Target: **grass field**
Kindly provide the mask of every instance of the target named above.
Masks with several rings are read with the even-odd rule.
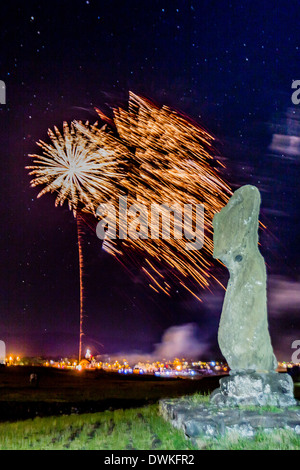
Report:
[[[74,449],[99,450],[162,449],[183,449],[194,448],[186,442],[183,434],[175,430],[158,415],[157,404],[143,408],[102,412],[102,413],[75,415],[59,417],[37,418],[16,423],[0,423],[0,449]]]
[[[35,450],[57,450],[61,449],[78,450],[174,450],[221,449],[300,449],[300,437],[289,431],[277,431],[271,434],[259,434],[253,439],[241,439],[237,434],[215,440],[198,440],[197,445],[186,439],[183,433],[175,429],[159,415],[157,402],[160,398],[181,396],[193,394],[195,400],[207,400],[207,394],[218,386],[219,377],[211,377],[200,380],[167,380],[150,377],[124,377],[112,374],[64,371],[37,368],[40,379],[38,388],[30,388],[29,375],[33,368],[19,367],[0,370],[0,421],[0,450],[28,449]],[[299,384],[295,384],[295,396],[299,399],[300,391]],[[94,413],[83,413],[91,407]],[[35,419],[23,419],[29,416]]]
[[[59,370],[51,368],[32,368],[19,366],[0,369],[0,421],[11,420],[21,420],[38,416],[42,417],[54,415],[103,411],[110,409],[127,409],[155,403],[161,398],[182,396],[199,392],[207,393],[218,387],[218,377],[210,377],[204,380],[170,379],[163,379],[152,376],[126,376],[98,371],[85,371],[81,372],[66,370]],[[39,386],[35,388],[30,387],[29,376],[32,371],[36,372],[39,377]]]
[[[53,368],[16,366],[0,369],[0,401],[15,402],[29,401],[57,402],[73,402],[96,401],[110,399],[147,400],[157,400],[164,397],[174,397],[201,391],[206,392],[210,391],[218,386],[218,377],[209,377],[204,380],[176,379],[165,379],[153,376],[140,376],[132,375],[128,376],[114,373],[107,373],[100,371],[92,371],[86,370],[81,372],[69,370],[61,370]],[[30,387],[29,378],[31,372],[37,373],[39,378],[39,386],[35,388]]]
[[[300,450],[300,437],[289,431],[279,431],[269,434],[261,433],[253,439],[246,438],[242,439],[237,435],[233,435],[215,440],[197,440],[197,446],[185,438],[183,433],[175,429],[158,415],[158,405],[152,405],[141,408],[125,410],[107,411],[101,413],[41,418],[12,423],[0,423],[0,450],[142,450],[194,450],[201,449],[212,450],[216,449],[231,450],[261,449],[270,450]]]

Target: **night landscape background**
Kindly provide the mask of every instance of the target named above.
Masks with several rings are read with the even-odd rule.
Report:
[[[298,2],[244,1],[148,1],[86,0],[39,2],[13,0],[1,8],[0,79],[6,82],[7,104],[0,106],[1,184],[1,275],[0,338],[6,342],[8,351],[24,355],[77,355],[79,319],[79,285],[76,222],[68,207],[56,208],[51,194],[36,200],[38,189],[30,189],[28,172],[24,167],[29,164],[28,154],[37,152],[36,140],[47,140],[47,128],[75,119],[97,121],[96,106],[111,117],[113,107],[126,106],[129,90],[153,100],[160,105],[168,105],[191,117],[216,137],[216,146],[226,167],[221,175],[234,189],[244,184],[257,185],[262,197],[261,220],[268,228],[260,233],[261,251],[267,264],[270,333],[278,360],[290,360],[292,342],[300,338],[299,206],[300,150],[292,153],[272,146],[273,134],[298,136],[300,107],[291,103],[292,81],[300,78],[300,11]],[[213,360],[221,357],[217,342],[217,330],[225,291],[214,281],[208,290],[199,292],[202,303],[178,287],[171,298],[151,291],[142,272],[130,266],[125,270],[117,261],[102,250],[100,240],[87,228],[84,238],[85,278],[85,347],[89,346],[94,354],[160,351],[167,355],[169,345],[162,339],[166,330],[178,347],[174,353],[191,350],[202,359]],[[219,269],[216,264],[214,273],[225,286],[229,275],[225,268]]]

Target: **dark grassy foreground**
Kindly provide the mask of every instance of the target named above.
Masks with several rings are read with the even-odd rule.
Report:
[[[245,438],[241,439],[238,434],[216,440],[197,440],[197,447],[185,438],[182,432],[175,429],[158,415],[158,405],[149,405],[142,408],[124,410],[108,411],[97,413],[56,417],[39,418],[13,423],[0,423],[0,450],[135,450],[212,450],[216,449],[231,450],[261,449],[268,450],[300,450],[300,437],[289,431],[277,431],[271,434],[260,433],[255,439]]]
[[[150,405],[143,408],[125,410],[107,411],[100,413],[94,413],[57,417],[38,418],[14,423],[0,423],[0,450],[11,449],[45,449],[58,450],[62,449],[78,450],[111,450],[182,449],[195,449],[186,441],[183,434],[175,430],[158,415],[158,405]]]
[[[157,402],[160,398],[181,396],[194,393],[194,400],[208,400],[207,394],[217,387],[219,378],[213,377],[197,380],[187,380],[177,379],[171,380],[157,379],[153,377],[129,377],[103,373],[62,371],[37,368],[40,379],[39,388],[31,388],[29,384],[29,375],[33,368],[18,367],[0,370],[0,450],[14,449],[35,450],[57,450],[62,449],[79,450],[173,450],[220,449],[272,449],[285,450],[300,449],[300,437],[289,431],[279,431],[269,434],[260,433],[253,439],[241,439],[238,434],[216,440],[197,440],[197,446],[185,438],[183,433],[175,429],[159,415]],[[295,395],[299,398],[300,387],[296,384]],[[24,419],[32,416],[35,419]]]
[[[218,386],[219,378],[215,376],[199,380],[182,379],[178,378],[170,379],[161,378],[151,375],[126,375],[101,371],[84,371],[62,370],[53,368],[41,367],[13,366],[15,367],[5,367],[0,369],[0,401],[44,401],[48,402],[55,401],[66,402],[75,401],[82,402],[88,400],[95,400],[111,398],[128,398],[137,400],[146,398],[157,399],[166,396],[178,396],[199,391],[208,391]],[[39,384],[37,388],[31,388],[29,381],[29,375],[33,372],[39,376]]]
[[[126,409],[155,403],[161,398],[182,396],[199,392],[208,393],[218,386],[219,377],[211,377],[199,380],[181,379],[163,379],[152,376],[126,376],[98,371],[86,371],[80,372],[68,370],[59,370],[51,368],[20,367],[0,368],[0,421],[22,419],[74,413],[82,413],[102,411],[109,409]],[[31,388],[29,381],[29,376],[31,372],[37,373],[39,378],[39,384],[37,388]]]

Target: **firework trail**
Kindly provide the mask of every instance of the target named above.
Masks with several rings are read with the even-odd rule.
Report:
[[[84,212],[94,214],[99,203],[112,197],[116,192],[115,186],[117,179],[121,176],[119,172],[120,164],[118,160],[120,153],[116,144],[111,145],[109,136],[103,128],[98,130],[98,138],[96,144],[87,139],[73,124],[69,125],[64,121],[62,135],[56,126],[53,131],[49,129],[48,134],[52,144],[48,144],[42,141],[37,142],[42,150],[42,155],[28,155],[34,159],[34,165],[25,167],[30,170],[29,175],[34,177],[31,181],[32,188],[39,185],[44,185],[37,198],[46,193],[57,192],[55,205],[62,205],[66,201],[76,217],[78,246],[80,293],[80,321],[79,344],[79,362],[82,356],[83,326],[84,310],[83,306],[84,300],[83,272],[84,268],[82,245],[83,225],[85,219]],[[84,127],[87,129],[91,126],[86,122]]]
[[[80,213],[77,213],[76,219],[77,227],[78,252],[79,268],[79,273],[80,295],[80,306],[79,329],[79,354],[78,356],[80,361],[82,357],[82,348],[84,332],[83,332],[84,304],[84,288],[83,281],[84,265],[82,241],[83,230],[82,223],[83,220]]]

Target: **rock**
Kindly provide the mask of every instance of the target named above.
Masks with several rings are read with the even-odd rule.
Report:
[[[186,437],[202,446],[201,439],[206,438],[219,438],[220,436],[233,433],[241,437],[253,438],[258,432],[265,431],[273,431],[279,429],[289,429],[298,434],[300,433],[300,406],[282,410],[281,408],[266,409],[261,407],[238,406],[232,407],[227,405],[217,406],[213,403],[207,404],[195,403],[192,398],[187,397],[184,399],[164,399],[159,402],[159,406],[160,412],[174,427],[183,431]],[[274,376],[280,375],[273,372]]]
[[[209,418],[203,419],[192,418],[183,422],[183,427],[185,434],[189,437],[196,437],[204,435],[208,437],[210,436],[213,437],[219,434],[224,434],[224,427],[222,427],[222,420],[219,423],[212,419],[207,419]]]
[[[218,337],[219,346],[231,370],[237,371],[244,370],[251,370],[263,372],[268,372],[277,368],[277,361],[274,355],[268,328],[266,293],[266,269],[264,260],[258,249],[258,220],[260,204],[260,193],[255,186],[246,185],[236,190],[228,203],[213,219],[214,235],[214,258],[220,259],[226,266],[230,272],[230,276],[225,297],[219,326]]]
[[[230,405],[234,406],[239,405],[269,406],[284,407],[297,406],[297,402],[294,398],[294,385],[290,376],[285,373],[278,373],[274,372],[266,373],[253,372],[243,371],[245,372],[234,373],[229,376],[220,379],[220,387],[213,392],[210,399],[212,403],[219,405]]]

